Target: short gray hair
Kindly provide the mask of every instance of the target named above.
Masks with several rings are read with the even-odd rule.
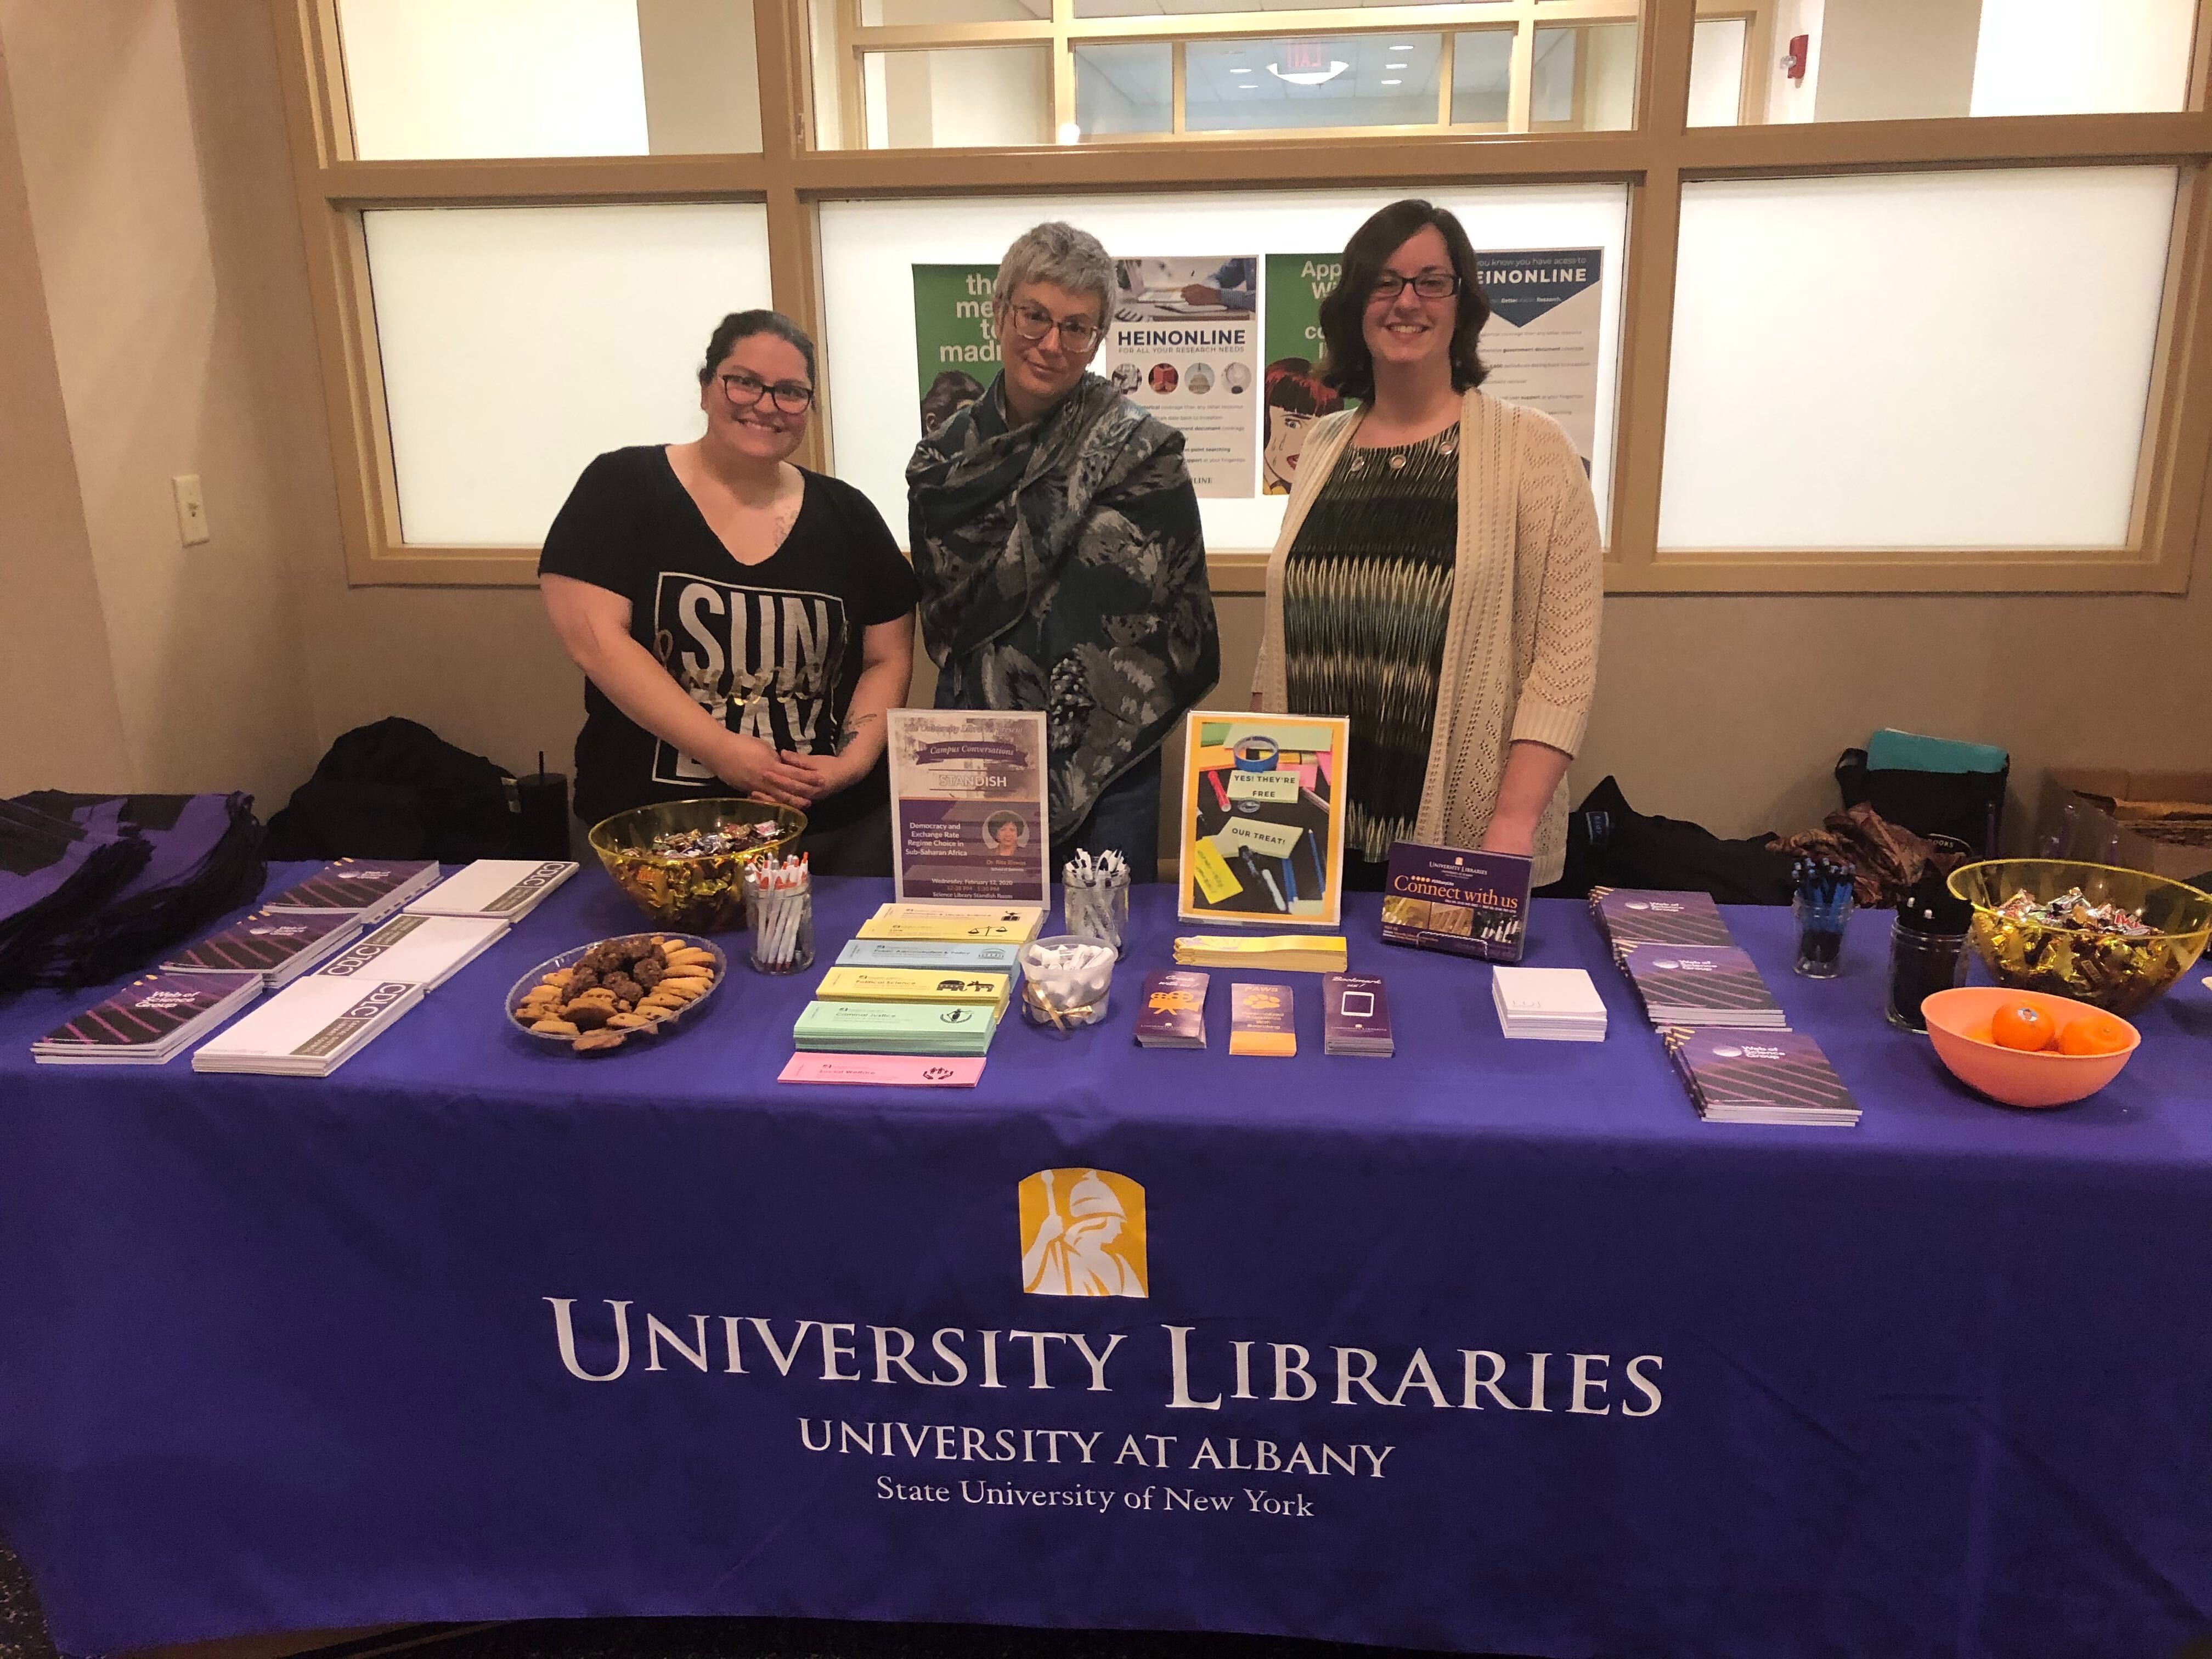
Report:
[[[1115,312],[1118,285],[1116,264],[1096,237],[1064,222],[1046,222],[1025,232],[1009,246],[1000,264],[992,292],[994,314],[1011,304],[1015,289],[1022,284],[1041,282],[1097,297],[1101,325],[1110,324]]]

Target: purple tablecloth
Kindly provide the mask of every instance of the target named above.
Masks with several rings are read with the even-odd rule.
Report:
[[[2102,1096],[2057,1114],[1992,1109],[1880,1018],[1887,915],[1859,917],[1839,981],[1792,977],[1786,911],[1729,913],[1796,1027],[1816,1035],[1865,1109],[1856,1130],[1719,1127],[1698,1121],[1580,906],[1539,905],[1530,962],[1590,969],[1613,1019],[1603,1045],[1504,1042],[1481,965],[1380,946],[1371,897],[1347,920],[1354,969],[1389,975],[1399,1054],[1389,1061],[1323,1055],[1315,978],[1297,975],[1295,1060],[1229,1057],[1225,972],[1214,973],[1206,1053],[1143,1052],[1130,1039],[1141,975],[1170,962],[1170,890],[1140,890],[1109,1023],[1063,1042],[1009,1023],[975,1091],[806,1088],[775,1083],[811,982],[737,975],[690,1030],[602,1062],[543,1052],[501,1027],[501,994],[532,963],[635,920],[598,872],[587,872],[328,1081],[33,1066],[26,1045],[83,1000],[32,994],[0,1009],[0,1527],[33,1571],[59,1641],[79,1652],[275,1628],[524,1616],[725,1613],[1250,1631],[1546,1656],[2111,1656],[2164,1654],[2212,1622],[2212,998],[2195,976],[2141,1018],[2142,1051]],[[1096,1169],[1143,1187],[1056,1184],[1074,1216],[1121,1204],[1124,1260],[1143,1236],[1146,1298],[1024,1295],[1019,1183],[1035,1171]],[[824,883],[817,918],[825,966],[884,888]]]

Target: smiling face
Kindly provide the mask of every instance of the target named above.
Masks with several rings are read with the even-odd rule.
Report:
[[[701,406],[707,417],[706,442],[761,461],[782,461],[794,451],[805,433],[811,409],[791,412],[779,407],[772,393],[763,392],[757,398],[740,383],[733,398],[723,376],[744,376],[768,386],[812,386],[804,356],[793,345],[773,334],[761,333],[738,339],[715,368],[701,392]]]
[[[1001,855],[1012,856],[1018,853],[1021,832],[1018,825],[1009,822],[1000,823],[994,832],[997,849]]]
[[[1455,274],[1449,251],[1442,233],[1432,225],[1424,227],[1398,247],[1385,263],[1383,270],[1405,280],[1405,285],[1390,299],[1370,295],[1362,319],[1362,335],[1378,374],[1414,368],[1438,357],[1448,360],[1462,297],[1456,294],[1436,299],[1424,299],[1413,290],[1413,279],[1425,273]]]
[[[1036,339],[1025,338],[1040,314],[1055,322],[1072,322],[1097,330],[1103,323],[1099,295],[1076,292],[1046,281],[1018,284],[994,320],[1009,397],[1018,416],[1030,419],[1054,405],[1072,392],[1096,354],[1103,336],[1093,331],[1079,349],[1070,345],[1063,331],[1051,328]]]

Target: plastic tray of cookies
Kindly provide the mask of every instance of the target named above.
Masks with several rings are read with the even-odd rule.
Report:
[[[728,977],[728,961],[724,951],[709,939],[691,934],[645,933],[611,938],[576,947],[538,964],[520,977],[507,993],[505,1007],[514,1029],[532,1040],[586,1055],[622,1052],[690,1022]]]

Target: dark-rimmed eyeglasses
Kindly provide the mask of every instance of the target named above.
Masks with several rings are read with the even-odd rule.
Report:
[[[1082,319],[1054,319],[1048,313],[1030,304],[1012,304],[1008,309],[1013,331],[1024,343],[1040,343],[1056,330],[1065,348],[1078,354],[1089,351],[1097,343],[1104,331],[1097,325]]]
[[[771,385],[753,375],[741,371],[720,374],[717,376],[725,396],[734,406],[747,407],[758,404],[763,395],[769,397],[775,407],[784,413],[796,415],[805,413],[814,399],[814,388],[798,381],[783,381]]]
[[[1408,285],[1422,299],[1438,300],[1452,296],[1460,291],[1463,282],[1456,273],[1426,271],[1410,278],[1395,272],[1385,271],[1376,278],[1370,290],[1370,301],[1395,301]]]

